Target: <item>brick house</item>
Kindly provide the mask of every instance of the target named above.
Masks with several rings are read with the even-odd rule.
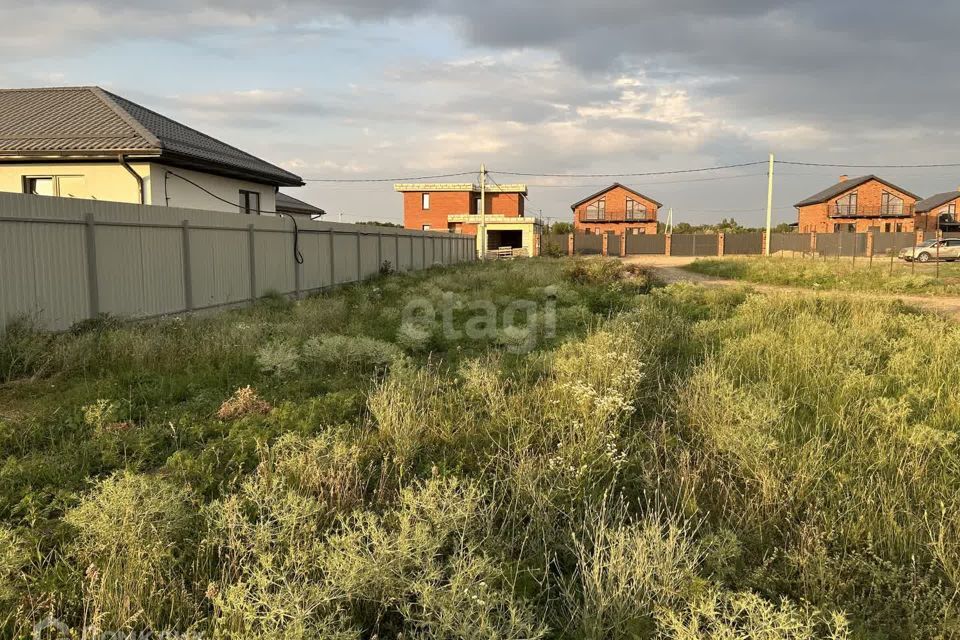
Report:
[[[920,197],[873,174],[854,178],[843,175],[836,184],[795,204],[798,211],[798,231],[802,233],[813,232],[818,233],[884,231],[895,231],[910,232],[916,229],[915,206]]]
[[[619,183],[615,183],[571,205],[574,216],[574,226],[577,231],[598,234],[610,231],[620,234],[655,234],[657,230],[657,213],[662,204],[634,190]]]
[[[915,205],[916,223],[920,229],[932,231],[939,229],[949,231],[955,231],[960,230],[960,220],[957,215],[960,204],[960,190],[940,193],[921,200]]]
[[[479,235],[481,190],[478,185],[469,183],[401,183],[394,185],[394,190],[403,194],[403,209],[404,227],[408,229],[443,231],[476,235],[478,252],[481,248],[481,240]],[[528,188],[523,184],[492,185],[485,186],[485,218],[488,251],[506,248],[527,250],[527,255],[534,255],[534,238],[539,229],[538,219],[526,216],[524,206]]]

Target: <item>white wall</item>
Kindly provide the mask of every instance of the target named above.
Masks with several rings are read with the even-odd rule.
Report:
[[[150,163],[149,204],[164,206],[212,211],[239,212],[239,190],[256,191],[260,193],[260,206],[265,215],[272,215],[276,208],[275,186],[230,178],[174,167],[170,167],[157,163]],[[214,197],[177,176],[182,176],[198,184],[208,191],[218,196]],[[217,198],[228,200],[231,205]],[[178,175],[168,175],[168,171]]]
[[[22,193],[24,176],[45,176],[56,177],[59,185],[60,196],[82,199],[91,199],[115,202],[139,203],[138,183],[119,162],[77,163],[61,163],[29,164],[0,164],[0,191],[12,193]],[[149,195],[150,165],[146,163],[132,163],[132,168],[145,180],[145,189]]]

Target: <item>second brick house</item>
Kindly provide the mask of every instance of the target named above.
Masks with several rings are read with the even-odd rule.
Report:
[[[619,183],[615,183],[571,205],[574,215],[574,226],[577,231],[597,234],[612,231],[618,234],[655,234],[657,230],[657,213],[662,204],[634,190]]]
[[[918,196],[875,175],[868,175],[852,178],[844,175],[833,185],[795,204],[798,211],[798,231],[802,233],[866,232],[871,230],[885,232],[897,231],[908,232],[916,229],[915,210]]]
[[[916,218],[918,227],[926,231],[933,231],[938,229],[946,231],[955,231],[960,229],[957,213],[960,208],[960,191],[951,191],[937,194],[924,199],[916,203]]]
[[[403,194],[404,226],[408,229],[443,231],[477,235],[477,250],[481,250],[481,239],[479,233],[481,221],[480,210],[481,190],[478,185],[469,183],[402,183],[394,185],[394,190]],[[528,188],[523,184],[488,185],[485,188],[484,222],[486,226],[486,250],[513,249],[525,251],[527,255],[534,255],[534,237],[540,231],[537,218],[525,216],[524,203]]]

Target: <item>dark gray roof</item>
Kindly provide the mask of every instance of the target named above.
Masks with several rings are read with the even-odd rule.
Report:
[[[920,199],[918,196],[875,175],[871,174],[867,175],[848,179],[837,183],[795,204],[794,207],[800,207],[823,203],[846,192],[870,181],[875,180],[891,188],[915,199]]]
[[[149,158],[204,171],[278,185],[300,186],[304,182],[296,175],[131,101],[96,87],[49,88],[0,90],[0,161],[27,157],[55,157],[100,158],[123,153],[139,158]]]
[[[950,191],[934,195],[919,201],[915,206],[916,213],[925,213],[950,202],[960,197],[960,191]]]
[[[324,210],[279,191],[276,195],[276,211],[281,212],[314,216],[321,216],[327,214]]]
[[[590,195],[571,205],[571,209],[574,210],[581,205],[608,192],[613,189],[619,187],[624,189],[629,192],[654,204],[658,207],[663,207],[662,203],[659,202],[637,191],[618,182],[616,182],[595,193]]]

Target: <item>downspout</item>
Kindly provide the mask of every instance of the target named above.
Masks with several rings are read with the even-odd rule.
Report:
[[[139,204],[145,204],[145,193],[144,180],[128,163],[124,155],[120,154],[118,157],[119,162],[127,171],[137,181],[138,187]]]

